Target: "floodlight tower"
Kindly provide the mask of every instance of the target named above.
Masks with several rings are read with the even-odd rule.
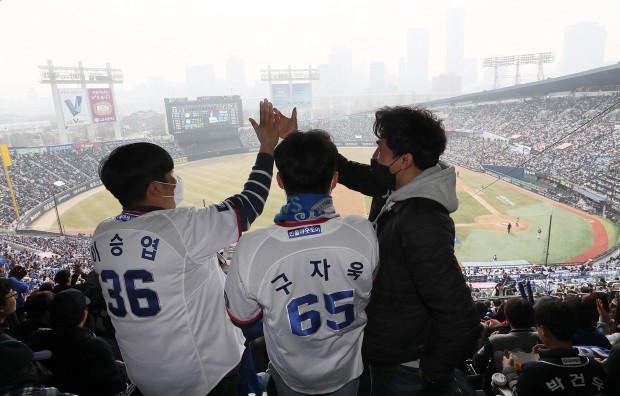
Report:
[[[60,139],[62,144],[68,143],[67,128],[73,125],[85,125],[88,129],[89,138],[93,141],[96,139],[93,124],[108,122],[114,122],[115,140],[121,140],[120,124],[115,110],[116,102],[114,90],[114,84],[123,83],[123,75],[121,69],[112,69],[107,62],[105,68],[85,68],[80,61],[77,66],[67,67],[53,65],[52,60],[47,60],[47,64],[39,66],[40,72],[40,84],[50,84],[53,96]],[[61,94],[57,87],[62,84],[80,86],[81,91],[76,96],[66,97]],[[87,86],[107,84],[107,88],[87,90]],[[70,110],[69,117],[72,115],[77,118],[68,120],[66,114],[63,110]],[[87,97],[82,107],[82,95]]]
[[[288,69],[272,69],[269,65],[267,69],[261,70],[261,81],[268,81],[270,93],[272,96],[272,101],[276,100],[273,89],[274,85],[285,83],[288,85],[287,88],[289,102],[292,106],[294,103],[292,84],[296,81],[307,81],[310,85],[310,89],[313,80],[320,80],[320,73],[319,69],[314,69],[310,66],[306,69],[292,69],[290,65],[289,65]]]
[[[551,63],[555,61],[555,54],[551,52],[546,52],[544,53],[535,53],[509,56],[505,56],[486,58],[483,61],[483,67],[495,67],[494,89],[499,88],[499,82],[498,67],[503,66],[515,66],[515,85],[521,84],[521,79],[520,66],[527,64],[538,64],[537,82],[544,79],[543,63]]]
[[[494,82],[493,89],[497,89],[499,86],[499,79],[498,68],[503,66],[507,66],[514,65],[514,56],[502,56],[498,57],[484,58],[483,61],[483,67],[494,67]]]

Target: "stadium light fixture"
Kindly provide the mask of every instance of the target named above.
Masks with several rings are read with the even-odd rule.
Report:
[[[60,189],[60,187],[64,186],[66,183],[60,180],[53,182],[54,186],[56,186],[56,187],[53,192],[53,198],[55,210],[60,237],[63,238],[64,236],[63,228],[61,222],[61,220],[59,214],[57,201],[56,196],[56,188]]]

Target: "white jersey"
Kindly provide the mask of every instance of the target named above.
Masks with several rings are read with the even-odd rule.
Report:
[[[239,364],[243,350],[244,337],[241,332],[230,320],[226,312],[223,295],[225,276],[219,266],[216,254],[218,250],[239,240],[240,228],[236,212],[227,202],[204,208],[182,208],[156,211],[137,216],[126,214],[102,222],[97,228],[92,238],[91,252],[95,269],[99,275],[103,292],[129,376],[144,395],[162,395],[205,396],[229,372]]]
[[[288,223],[284,226],[276,225],[244,235],[237,245],[225,287],[229,316],[239,325],[249,324],[263,317],[263,328],[270,361],[287,385],[297,392],[314,394],[332,392],[361,375],[363,367],[361,356],[363,329],[367,321],[364,310],[369,300],[374,275],[378,265],[378,244],[374,229],[367,219],[357,216],[349,216],[295,223]]]

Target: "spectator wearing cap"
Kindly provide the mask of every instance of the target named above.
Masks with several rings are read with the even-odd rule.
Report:
[[[7,279],[0,279],[0,333],[6,334],[11,336],[19,324],[15,313],[16,311],[16,298],[18,293],[13,290],[11,286],[11,282]]]
[[[61,392],[55,388],[46,388],[43,384],[48,380],[51,375],[50,371],[38,362],[38,360],[50,358],[52,354],[48,351],[34,352],[26,345],[16,340],[5,340],[0,342],[0,394],[5,395],[35,395],[56,396],[69,395],[71,394]]]
[[[49,310],[51,329],[41,329],[33,333],[29,342],[30,347],[36,350],[45,349],[51,350],[53,354],[51,358],[43,362],[52,373],[49,384],[58,388],[63,391],[83,395],[114,395],[126,389],[126,376],[122,367],[122,363],[117,362],[109,345],[102,339],[95,336],[91,330],[83,327],[87,319],[89,301],[83,293],[77,290],[69,288],[57,294],[50,303]]]

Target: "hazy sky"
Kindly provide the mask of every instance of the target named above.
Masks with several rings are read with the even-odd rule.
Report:
[[[169,82],[183,82],[185,65],[214,64],[217,76],[223,78],[225,59],[231,53],[244,59],[249,84],[259,78],[259,70],[270,64],[273,68],[315,66],[326,63],[332,47],[342,46],[353,48],[354,62],[368,67],[369,62],[384,61],[389,72],[396,75],[399,59],[405,57],[407,28],[426,27],[430,29],[431,50],[430,76],[441,73],[445,70],[446,32],[446,10],[451,7],[465,8],[465,57],[481,59],[488,56],[553,51],[561,58],[565,25],[585,22],[597,22],[607,30],[605,63],[620,61],[620,0],[469,0],[374,0],[274,0],[252,1],[218,0],[178,0],[174,1],[144,0],[0,0],[0,98],[25,99],[28,89],[34,89],[43,96],[49,96],[49,87],[38,83],[39,66],[51,58],[57,66],[71,66],[82,60],[85,67],[104,67],[106,62],[123,70],[125,79],[122,89],[128,90],[147,81],[150,76],[162,76]],[[544,67],[548,75],[555,74],[557,63]]]

